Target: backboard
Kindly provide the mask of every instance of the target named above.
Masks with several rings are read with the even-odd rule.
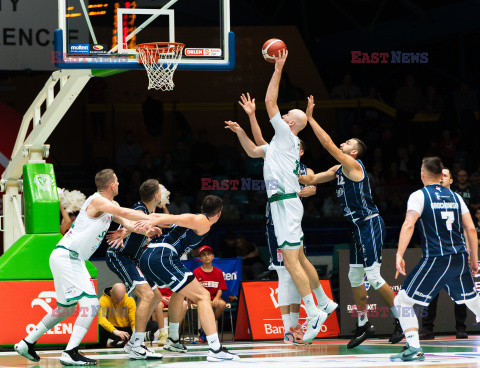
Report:
[[[58,0],[58,28],[55,32],[55,49],[52,60],[59,69],[143,69],[143,65],[138,63],[138,56],[135,49],[138,44],[150,42],[180,42],[186,44],[177,70],[233,70],[235,62],[235,36],[230,30],[230,0],[68,0]]]

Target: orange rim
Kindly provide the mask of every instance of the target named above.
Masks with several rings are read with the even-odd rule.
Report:
[[[136,50],[138,52],[143,51],[151,53],[156,62],[158,61],[160,54],[173,53],[177,53],[182,51],[185,45],[183,43],[171,42],[155,42],[151,43],[145,43],[137,45]],[[138,62],[142,63],[141,57]]]

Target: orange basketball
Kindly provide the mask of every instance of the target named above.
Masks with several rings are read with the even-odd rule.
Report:
[[[282,49],[283,50],[287,50],[287,48],[285,44],[282,40],[276,39],[271,39],[267,41],[263,44],[262,50],[262,54],[266,61],[273,63],[275,62],[274,56],[281,56]]]

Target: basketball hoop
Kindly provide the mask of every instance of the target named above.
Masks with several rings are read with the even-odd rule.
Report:
[[[137,45],[136,50],[139,55],[139,62],[145,66],[149,81],[148,89],[155,89],[165,91],[170,91],[174,89],[173,75],[182,56],[182,52],[185,45],[183,43],[167,42],[156,42],[154,43],[146,43]]]

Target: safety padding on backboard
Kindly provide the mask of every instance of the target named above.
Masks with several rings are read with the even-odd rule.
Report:
[[[260,281],[258,282],[242,282],[237,319],[235,335],[235,340],[252,338],[254,340],[279,339],[283,339],[284,335],[284,328],[278,303],[278,281]],[[333,312],[325,322],[316,338],[329,337],[335,337],[339,335],[339,327],[336,312]],[[323,289],[329,298],[333,299],[329,280],[320,280]],[[300,324],[304,323],[306,319],[306,312],[302,303],[300,311]]]
[[[54,234],[26,234],[16,241],[0,258],[0,280],[52,280],[53,276],[50,269],[49,262],[50,255],[59,241],[63,236],[59,233]],[[98,270],[87,260],[86,265],[92,279],[98,277]],[[4,295],[0,295],[0,299],[4,301]]]
[[[23,180],[25,204],[25,229],[27,234],[52,233],[58,233],[60,229],[60,222],[59,201],[53,165],[45,163],[37,163],[33,164],[25,164],[23,168]]]
[[[12,345],[18,342],[31,332],[44,316],[56,308],[56,296],[54,283],[51,279],[50,281],[0,281],[0,297],[2,301],[0,304],[0,325],[3,331],[0,335],[0,345]],[[36,344],[66,344],[70,338],[75,320],[79,313],[90,313],[96,316],[99,310],[82,310],[77,306],[77,311],[72,315],[54,327],[40,338]],[[95,317],[82,343],[98,343],[98,332],[97,317]],[[96,280],[91,280],[93,281],[96,289]]]

